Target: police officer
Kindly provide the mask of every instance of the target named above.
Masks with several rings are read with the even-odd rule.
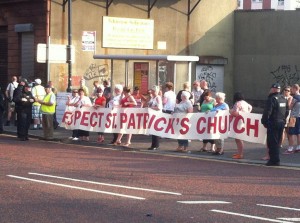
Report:
[[[22,141],[24,141],[28,140],[28,130],[30,126],[32,118],[32,105],[34,101],[34,97],[33,97],[26,79],[24,79],[20,81],[19,86],[15,90],[13,96],[13,100],[15,103],[17,115],[17,121],[18,119],[17,126],[17,134],[18,138]]]
[[[266,102],[261,122],[267,129],[267,145],[269,149],[269,154],[270,158],[266,165],[269,166],[280,166],[280,160],[279,156],[280,146],[282,135],[289,110],[287,101],[284,96],[280,94],[280,86],[277,82],[271,86],[270,93]]]

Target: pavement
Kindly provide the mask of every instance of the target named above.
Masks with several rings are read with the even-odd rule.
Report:
[[[90,133],[90,142],[77,141],[73,141],[68,138],[72,135],[72,131],[61,127],[58,127],[54,132],[55,141],[67,144],[76,144],[88,146],[96,148],[110,148],[115,149],[158,154],[182,156],[192,158],[199,158],[213,160],[220,160],[230,162],[264,165],[267,161],[262,160],[267,151],[265,145],[253,143],[244,142],[244,159],[235,160],[230,157],[237,152],[234,139],[229,138],[225,139],[224,154],[222,155],[213,155],[210,153],[204,152],[200,152],[202,145],[202,141],[192,140],[190,143],[188,152],[176,152],[177,144],[177,140],[171,139],[161,138],[159,150],[153,151],[146,150],[151,146],[151,136],[145,135],[133,135],[131,142],[132,144],[128,147],[108,145],[108,144],[112,139],[112,134],[108,133],[105,134],[105,141],[102,143],[97,143],[98,134],[94,132]],[[286,167],[300,168],[300,153],[298,153],[287,155],[282,154],[287,146],[287,139],[284,143],[283,148],[280,152],[281,166]],[[43,130],[29,130],[29,138],[36,139],[41,139],[43,136]],[[16,127],[11,125],[12,126],[4,126],[4,134],[12,135],[16,135]],[[127,139],[125,134],[123,137],[123,143]]]

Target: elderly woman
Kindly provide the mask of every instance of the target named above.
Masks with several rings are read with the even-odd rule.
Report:
[[[85,96],[84,89],[80,88],[78,91],[79,96],[79,100],[73,105],[76,107],[81,107],[79,108],[86,107],[91,107],[92,105],[90,98],[87,96]],[[85,141],[89,141],[89,131],[81,130],[79,130],[79,136],[80,140]]]
[[[188,82],[184,82],[183,87],[183,89],[179,91],[176,97],[176,103],[180,103],[181,101],[181,95],[183,91],[188,91],[186,92],[190,93],[190,95],[188,99],[191,100],[192,103],[194,103],[194,99],[192,93],[190,91],[190,83]]]
[[[110,108],[112,109],[115,108],[120,108],[121,106],[120,104],[121,102],[123,87],[121,84],[116,84],[114,88],[114,96],[112,97],[111,98],[107,105],[109,109]],[[115,145],[116,141],[117,143],[118,133],[113,133],[113,140],[108,144],[111,145]]]
[[[215,96],[216,103],[214,107],[212,108],[211,112],[217,112],[221,110],[229,110],[229,107],[227,103],[225,103],[225,93],[219,92],[217,92]],[[224,139],[216,139],[215,141],[216,147],[216,151],[212,154],[215,155],[223,155],[224,153],[223,149],[224,145]]]
[[[122,108],[130,108],[135,107],[137,104],[134,98],[130,93],[130,89],[128,87],[124,87],[123,90],[123,97],[120,102]],[[127,142],[122,145],[126,147],[130,146],[131,142],[132,134],[128,134],[127,137]],[[115,145],[119,145],[121,144],[121,140],[123,135],[122,133],[119,133]]]
[[[96,96],[93,107],[96,109],[103,108],[105,108],[106,104],[106,99],[103,94],[104,90],[104,86],[102,85],[98,85],[98,88],[97,86],[95,95]],[[104,133],[102,132],[98,132],[98,137],[97,142],[100,143],[104,142]]]
[[[190,93],[186,91],[183,91],[181,94],[181,102],[175,106],[174,113],[192,113],[193,111],[193,107],[192,103],[189,99],[190,95]],[[189,142],[187,141],[189,140],[178,139],[178,148],[175,150],[180,151],[187,151]]]
[[[212,99],[212,92],[210,90],[206,90],[203,94],[204,100],[201,105],[200,112],[206,112],[206,113],[212,110],[214,107],[216,103],[216,101],[213,97]],[[201,150],[199,151],[204,152],[215,152],[215,141],[212,139],[204,139],[203,142],[203,146]],[[211,145],[211,147],[209,151],[207,148],[207,143],[210,143]]]
[[[73,89],[72,92],[72,97],[68,96],[68,101],[67,99],[66,105],[71,107],[76,105],[75,104],[79,101],[78,91],[77,89]],[[68,138],[71,140],[74,140],[75,141],[79,140],[79,131],[78,129],[74,129],[73,131],[72,129],[72,136]]]
[[[159,96],[160,87],[155,85],[151,88],[150,92],[151,96],[151,97],[148,103],[148,107],[152,109],[157,111],[161,111],[162,109],[162,99],[160,95]],[[148,148],[148,150],[157,150],[159,147],[159,136],[152,135],[152,142],[151,147]]]
[[[231,115],[236,117],[240,115],[239,112],[249,112],[249,114],[252,110],[252,106],[244,100],[244,97],[242,93],[240,92],[236,92],[234,95],[233,100],[234,104],[232,109],[230,109],[230,113]],[[238,153],[233,155],[232,158],[235,159],[243,159],[243,156],[244,144],[243,140],[237,139],[235,139],[235,140],[237,147],[237,151]]]

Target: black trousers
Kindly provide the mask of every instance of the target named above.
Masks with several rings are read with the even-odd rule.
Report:
[[[152,141],[151,148],[158,148],[159,146],[159,136],[152,135]]]
[[[279,163],[280,161],[279,152],[280,154],[280,145],[284,128],[284,122],[280,122],[276,121],[278,122],[273,122],[268,126],[267,131],[267,145],[269,149],[269,154],[270,158],[269,162],[273,164]]]
[[[28,137],[28,132],[31,122],[32,117],[32,113],[28,111],[17,111],[17,121],[18,119],[17,126],[17,136],[20,138],[24,138]]]

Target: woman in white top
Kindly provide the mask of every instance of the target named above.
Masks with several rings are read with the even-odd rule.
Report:
[[[70,98],[68,95],[68,101],[67,99],[66,105],[70,107],[74,107],[74,106],[79,100],[78,91],[77,89],[73,89],[72,91],[72,95]],[[74,129],[72,132],[72,136],[68,138],[75,141],[78,140],[79,140],[79,130],[77,129]]]
[[[169,82],[168,81],[165,85],[165,88],[166,90],[163,96],[163,102],[162,100],[163,106],[163,112],[166,113],[171,114],[174,110],[174,108],[176,104],[176,95],[174,91],[173,90],[173,83]]]
[[[120,108],[121,106],[120,104],[122,97],[123,86],[120,84],[116,84],[114,87],[114,96],[112,97],[111,98],[108,103],[108,108],[112,108],[110,109],[116,108]],[[113,140],[107,145],[117,145],[121,143],[117,142],[118,137],[118,133],[113,133]]]
[[[148,103],[148,107],[152,109],[157,111],[161,111],[162,109],[162,99],[160,95],[159,94],[160,89],[159,86],[154,85],[151,89],[151,97]],[[159,136],[152,135],[152,142],[151,147],[148,148],[148,150],[157,150],[159,147]]]
[[[81,107],[79,108],[86,107],[91,107],[92,105],[90,98],[87,96],[85,96],[84,89],[80,88],[78,91],[79,95],[79,99],[75,104],[74,106],[77,107]],[[89,131],[81,130],[79,130],[79,136],[80,140],[85,141],[89,141]]]

